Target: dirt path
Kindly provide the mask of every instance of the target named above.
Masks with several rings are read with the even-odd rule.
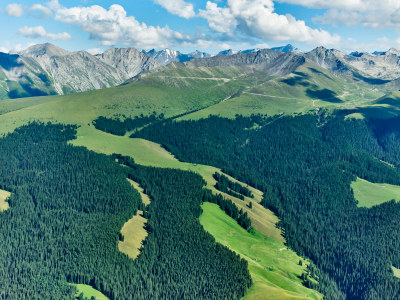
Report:
[[[156,76],[154,77],[165,78],[183,79],[195,79],[208,80],[212,80],[219,81],[221,80],[225,82],[225,83],[230,81],[233,79],[228,78],[224,78],[206,77],[190,77],[168,76]]]

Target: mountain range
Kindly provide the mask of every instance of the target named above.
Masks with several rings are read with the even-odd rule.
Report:
[[[204,52],[197,51],[186,54],[171,49],[142,51],[132,48],[113,48],[101,54],[93,55],[85,51],[70,52],[47,43],[32,46],[25,50],[17,53],[0,53],[0,99],[17,98],[33,96],[60,95],[99,89],[121,85],[138,75],[168,65],[169,67],[186,66],[197,67],[244,66],[261,70],[267,75],[281,76],[289,74],[296,70],[299,66],[308,62],[312,62],[338,76],[344,76],[356,81],[360,80],[378,84],[391,84],[397,87],[400,83],[400,51],[393,49],[380,53],[354,52],[349,54],[333,49],[318,47],[308,52],[301,52],[293,46],[289,45],[268,49],[252,49],[237,51],[231,49],[223,51],[214,56]]]

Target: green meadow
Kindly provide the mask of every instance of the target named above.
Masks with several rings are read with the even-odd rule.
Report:
[[[299,277],[305,270],[307,262],[285,246],[283,242],[272,238],[269,238],[257,231],[250,233],[245,230],[241,227],[231,218],[224,213],[217,205],[209,203],[202,204],[203,213],[200,218],[200,222],[206,230],[215,237],[216,241],[226,246],[237,253],[248,261],[253,284],[248,293],[243,299],[266,299],[267,294],[269,299],[322,299],[322,295],[315,291],[304,287]],[[304,261],[303,267],[298,264],[300,260]]]
[[[105,296],[105,295],[91,287],[92,286],[81,284],[71,284],[73,285],[77,288],[78,292],[77,291],[76,297],[78,298],[81,293],[83,294],[83,297],[90,299],[91,297],[95,297],[96,300],[108,300],[109,298]]]
[[[358,202],[358,207],[365,207],[369,208],[373,206],[381,204],[388,201],[393,200],[400,201],[400,186],[385,184],[372,183],[361,178],[357,178],[357,181],[352,182],[351,186],[353,190],[355,198]]]

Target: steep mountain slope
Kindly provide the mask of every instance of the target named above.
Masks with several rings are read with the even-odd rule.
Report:
[[[100,55],[94,56],[85,51],[70,52],[47,43],[33,46],[25,50],[15,54],[0,53],[0,99],[59,94],[66,94],[110,87],[118,85],[141,72],[153,69],[159,66],[155,61],[133,48],[125,49],[111,49]]]
[[[346,62],[355,68],[362,70],[367,74],[372,77],[376,77],[390,80],[395,79],[400,77],[400,51],[393,48],[385,52],[380,53],[376,55],[364,52],[351,55],[345,56]]]
[[[121,72],[123,72],[125,77],[131,78],[142,72],[154,69],[160,65],[154,60],[148,56],[134,48],[113,48],[101,54],[96,55],[97,58],[103,62],[115,68]]]
[[[210,68],[217,67],[238,66],[257,69],[257,70],[261,70],[267,75],[279,76],[286,75],[294,71],[299,66],[305,62],[304,58],[290,53],[283,53],[268,49],[263,49],[255,52],[235,54],[226,56],[224,55],[220,55],[204,59],[198,59],[180,64],[171,64],[171,67],[186,67],[193,68],[206,67]]]
[[[40,65],[40,66],[51,80],[54,87],[58,94],[64,94],[108,87],[116,85],[124,81],[127,77],[121,71],[103,62],[85,51],[71,52],[66,51],[49,44],[33,46],[33,49],[29,48],[21,53],[22,59],[27,64],[33,61]]]

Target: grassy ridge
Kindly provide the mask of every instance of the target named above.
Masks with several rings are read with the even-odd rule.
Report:
[[[248,115],[260,113],[264,114],[273,115],[284,113],[288,114],[304,112],[317,109],[318,107],[333,108],[351,108],[355,106],[364,105],[384,95],[385,92],[374,89],[373,87],[363,83],[349,83],[344,79],[333,75],[324,69],[311,63],[306,63],[298,68],[295,72],[282,78],[273,78],[269,80],[260,80],[253,86],[248,86],[239,96],[206,108],[198,112],[183,117],[180,119],[197,119],[204,118],[211,114],[232,118],[238,113],[242,115]]]
[[[253,280],[253,284],[248,293],[243,299],[305,299],[309,298],[314,299],[321,299],[322,295],[303,286],[299,278],[305,269],[305,264],[301,267],[298,260],[302,259],[292,251],[286,248],[282,242],[266,237],[259,232],[249,233],[238,225],[235,221],[226,215],[217,205],[209,203],[202,204],[203,212],[200,221],[204,228],[215,237],[218,242],[228,247],[242,256],[249,262],[249,269]]]
[[[393,200],[400,201],[400,186],[393,185],[389,184],[384,184],[372,183],[360,178],[350,184],[352,188],[359,207],[365,207],[369,208],[373,206],[381,204],[388,201]]]
[[[30,98],[12,101],[0,101],[0,133],[7,133],[30,121],[37,120],[70,124],[87,125],[100,116],[111,117],[115,115],[137,116],[141,114],[148,115],[154,111],[158,114],[164,113],[166,117],[170,117],[203,108],[217,103],[237,92],[239,85],[235,81],[229,82],[210,80],[182,79],[174,78],[167,80],[154,77],[124,86],[63,96],[53,96],[37,98]]]

